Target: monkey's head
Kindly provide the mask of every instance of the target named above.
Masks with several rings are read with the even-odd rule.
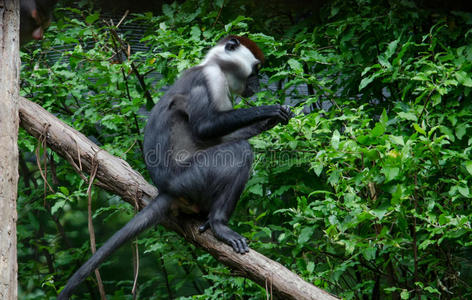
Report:
[[[58,0],[21,0],[20,5],[20,45],[32,39],[41,40],[43,37],[45,29],[49,27],[51,19],[51,13]]]
[[[203,63],[204,64],[214,62],[219,66],[226,76],[228,82],[228,86],[231,92],[247,97],[251,96],[260,89],[258,74],[264,60],[264,56],[261,50],[255,42],[246,37],[230,35],[219,41],[218,44],[209,51]]]

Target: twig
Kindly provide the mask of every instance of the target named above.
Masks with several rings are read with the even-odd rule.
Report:
[[[66,159],[72,166],[79,176],[86,182],[90,181],[85,177],[85,176],[82,171],[77,165],[69,153],[67,153],[64,155]]]
[[[213,28],[216,24],[221,14],[222,10],[224,6],[224,0],[223,3],[220,9],[219,10],[218,14],[213,24],[212,25]]]
[[[116,26],[116,28],[118,28],[127,16],[129,14],[129,10],[126,10],[123,16],[120,20]]]
[[[35,150],[36,158],[37,165],[41,176],[43,178],[44,184],[44,195],[46,195],[47,187],[49,188],[52,193],[56,193],[55,192],[49,184],[48,180],[47,179],[47,164],[45,156],[45,153],[47,153],[47,146],[46,141],[48,126],[49,128],[50,124],[43,125],[43,129],[38,140],[38,145]],[[41,146],[44,150],[44,155],[43,159],[45,160],[44,165],[44,173],[41,166],[40,159],[40,150]],[[45,202],[45,197],[44,200]]]
[[[433,93],[436,89],[437,88],[433,88],[428,95],[425,103],[419,117],[418,118],[418,122],[420,121],[431,99],[431,97]]]
[[[138,241],[137,237],[134,241],[133,255],[134,273],[134,279],[133,286],[132,290],[133,300],[137,300],[137,293],[136,293],[138,277],[139,273],[139,252],[138,245]],[[135,212],[136,214],[139,210],[139,207],[137,199],[140,192],[136,190],[136,194],[137,196],[135,200],[135,206],[134,204]]]
[[[132,69],[133,72],[137,78],[140,85],[144,92],[144,96],[146,97],[148,103],[154,103],[152,96],[150,93],[144,80],[144,76],[140,74],[135,64],[131,61],[130,60],[130,65]],[[130,57],[129,46],[125,46],[126,43],[119,37],[115,29],[110,29],[110,31],[115,40],[119,43],[122,51],[122,52],[126,54],[128,61]]]
[[[77,157],[79,164],[79,170],[82,171],[83,171],[82,166],[81,159],[81,155],[79,146],[77,140],[74,140],[76,144],[77,153]]]
[[[137,295],[136,290],[137,290],[137,286],[139,271],[139,256],[138,241],[136,238],[134,242],[133,241],[134,247],[133,246],[134,265],[134,279],[132,291],[133,299],[135,300],[137,299]]]
[[[98,167],[98,162],[96,162],[96,158],[97,154],[102,150],[100,148],[95,154],[92,160],[92,165],[90,175],[89,183],[87,191],[88,199],[88,228],[90,236],[90,241],[92,254],[95,254],[96,250],[96,244],[95,235],[92,218],[92,199],[91,195],[92,185],[97,173]],[[106,300],[106,295],[101,277],[98,269],[99,268],[95,269],[95,274],[99,288],[100,296],[102,300]]]
[[[137,139],[135,139],[132,145],[124,152],[122,156],[119,157],[122,158],[123,158],[124,154],[125,155],[133,148],[137,141]]]

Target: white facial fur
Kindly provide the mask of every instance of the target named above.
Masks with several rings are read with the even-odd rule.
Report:
[[[215,64],[208,64],[203,68],[203,72],[207,80],[209,87],[213,100],[213,104],[216,105],[217,109],[222,111],[232,109],[232,104],[229,95],[230,91],[227,80],[225,75],[219,66]]]
[[[252,71],[254,65],[260,62],[259,60],[255,58],[251,51],[242,44],[232,51],[225,51],[225,44],[222,45],[218,45],[210,49],[201,65],[205,67],[203,72],[206,74],[212,90],[212,92],[215,92],[214,97],[221,94],[215,90],[220,90],[224,87],[233,93],[239,94],[243,92],[245,88],[245,81]],[[225,63],[231,64],[237,67],[237,69],[230,72],[222,69],[218,63],[224,64]],[[222,87],[221,82],[221,75],[225,75],[226,82]]]

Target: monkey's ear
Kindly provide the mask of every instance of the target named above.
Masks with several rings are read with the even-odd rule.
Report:
[[[239,40],[235,39],[236,38],[232,38],[228,40],[225,45],[225,50],[228,51],[232,51],[236,49],[240,44]]]

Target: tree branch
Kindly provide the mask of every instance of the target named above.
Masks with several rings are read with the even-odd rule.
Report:
[[[84,135],[65,124],[40,106],[24,98],[20,98],[19,107],[21,126],[37,138],[44,136],[50,148],[77,166],[81,164],[81,171],[90,173],[94,158],[98,166],[95,182],[101,187],[120,196],[126,201],[141,208],[145,206],[147,202],[157,196],[157,189],[146,181],[140,174],[132,169],[127,162],[106,152],[90,141]],[[167,228],[180,234],[188,241],[208,252],[221,262],[234,270],[236,274],[251,279],[263,287],[272,287],[274,294],[284,299],[337,299],[336,297],[303,280],[297,275],[278,263],[251,249],[248,253],[243,255],[235,253],[229,246],[220,242],[208,231],[202,234],[198,232],[198,221],[192,219],[183,221],[181,217],[178,221],[174,219],[163,225]]]

